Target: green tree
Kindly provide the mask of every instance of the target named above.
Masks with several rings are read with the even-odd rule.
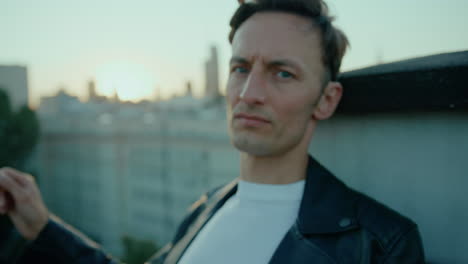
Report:
[[[0,88],[0,167],[9,166],[25,171],[25,164],[37,143],[39,136],[39,123],[35,113],[26,106],[21,107],[18,112],[13,111],[8,95],[5,91]],[[20,255],[24,248],[25,242],[21,237],[14,229],[12,224],[9,218],[5,216],[0,216],[0,263],[13,263]]]
[[[122,239],[122,243],[124,247],[124,255],[122,259],[125,263],[130,264],[142,264],[150,258],[158,249],[157,245],[153,242],[148,240],[141,240],[134,238],[130,236],[123,236]]]
[[[0,89],[0,167],[5,165],[2,164],[6,164],[7,157],[6,159],[7,153],[6,148],[8,144],[7,137],[10,122],[11,118],[11,107],[8,95],[4,91]]]
[[[26,106],[21,107],[16,113],[12,110],[8,95],[6,92],[0,89],[0,167],[9,166],[22,170],[24,170],[25,163],[37,144],[39,137],[39,122],[34,111],[33,111]]]

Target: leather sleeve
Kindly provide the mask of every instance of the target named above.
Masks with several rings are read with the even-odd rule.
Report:
[[[47,263],[68,264],[72,263],[81,264],[116,264],[120,262],[114,260],[108,255],[106,255],[98,245],[82,234],[78,231],[64,223],[59,219],[55,217],[51,218],[39,235],[36,240],[32,241],[29,245],[18,263],[20,264],[33,263]]]
[[[400,237],[400,238],[390,251],[383,263],[388,264],[425,264],[424,248],[423,250],[422,240],[419,233],[417,226],[414,227]]]
[[[18,264],[40,263],[75,264],[115,264],[120,263],[109,255],[105,254],[97,244],[75,229],[53,215],[36,240],[30,243],[20,260]],[[188,215],[180,225],[173,241],[156,253],[147,263],[163,263],[166,256],[170,251],[175,243],[182,237],[204,207],[207,200],[218,188],[216,188],[201,197],[192,207]]]

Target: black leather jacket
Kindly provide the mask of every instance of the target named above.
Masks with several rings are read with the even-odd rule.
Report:
[[[424,263],[424,254],[421,239],[415,223],[372,199],[349,188],[310,156],[307,171],[306,185],[297,220],[287,233],[274,253],[269,263],[273,264],[330,263]],[[94,244],[68,227],[52,219],[36,240],[29,246],[20,263],[81,263],[97,264],[102,263],[117,263],[107,256]],[[215,212],[223,205],[226,200],[236,192],[237,182],[235,181],[203,196],[193,207],[192,211],[181,224],[174,239],[152,258],[149,263],[161,263],[168,264],[177,262],[199,231]]]

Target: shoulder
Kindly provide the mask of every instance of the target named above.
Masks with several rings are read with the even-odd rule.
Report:
[[[206,207],[206,205],[208,202],[216,193],[218,191],[226,185],[222,185],[214,188],[201,195],[201,197],[191,205],[189,209],[187,214],[181,223],[178,228],[175,236],[173,240],[173,243],[175,243],[183,237],[187,231],[187,230],[197,218],[200,214]]]
[[[386,205],[356,190],[350,189],[352,193],[356,196],[356,204],[357,220],[360,227],[368,232],[380,245],[383,249],[390,250],[396,246],[400,242],[411,233],[417,232],[417,226],[415,222]]]
[[[225,186],[226,185],[222,185],[211,189],[203,194],[202,194],[200,198],[191,205],[189,209],[189,214],[193,213],[199,210],[205,206],[209,199],[213,197],[215,193]]]

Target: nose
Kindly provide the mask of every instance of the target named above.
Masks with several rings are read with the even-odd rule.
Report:
[[[244,101],[246,104],[255,105],[260,105],[265,103],[266,97],[267,80],[262,72],[258,69],[253,68],[250,73],[244,84],[241,92],[239,96],[240,100]]]

